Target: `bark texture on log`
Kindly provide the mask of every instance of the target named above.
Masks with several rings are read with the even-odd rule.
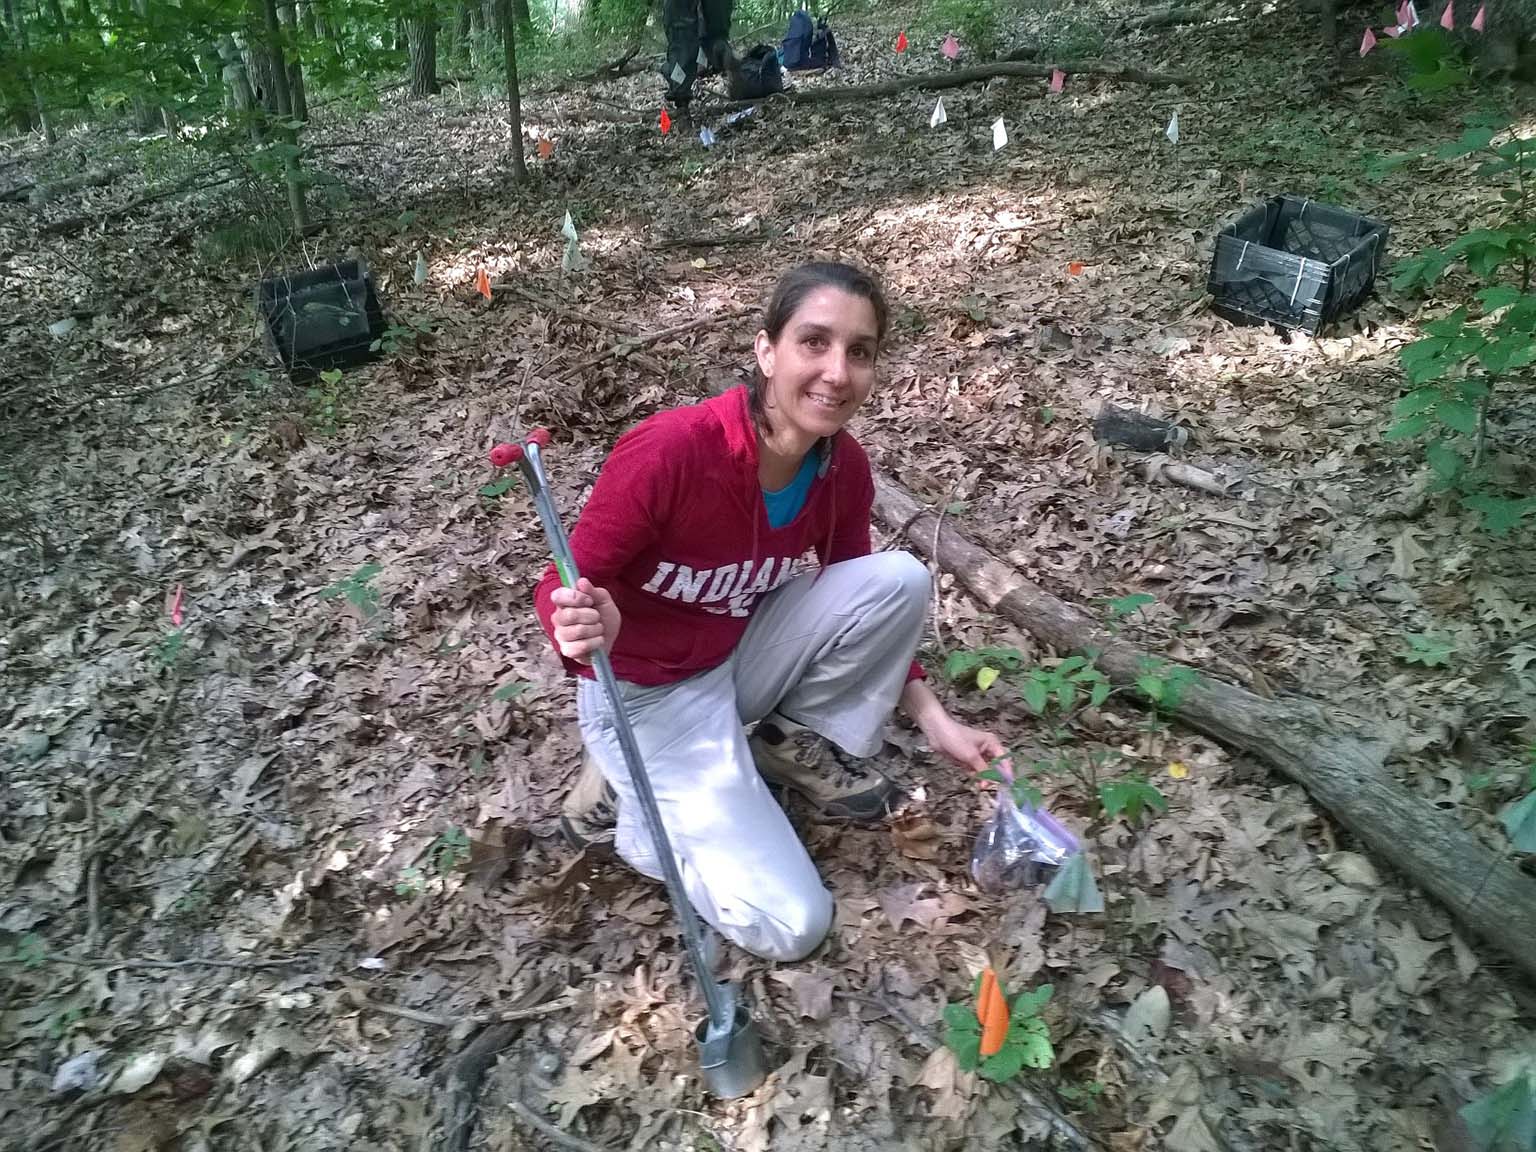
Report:
[[[1385,764],[1391,743],[1378,733],[1347,731],[1347,718],[1301,698],[1267,699],[1203,674],[1185,690],[1176,716],[1182,723],[1261,760],[1301,786],[1371,851],[1441,902],[1462,925],[1502,951],[1527,977],[1536,978],[1536,878],[1523,873],[1507,853],[1497,853],[1448,813],[1405,791]],[[945,524],[938,529],[936,561],[959,579],[976,598],[1060,653],[1095,650],[1099,667],[1117,685],[1133,683],[1147,654],[1104,630],[1095,619],[1035,585]],[[936,514],[926,510],[903,488],[877,473],[874,513],[895,529],[905,524],[908,537],[925,553],[934,552]]]

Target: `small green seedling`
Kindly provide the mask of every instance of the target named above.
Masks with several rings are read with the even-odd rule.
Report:
[[[958,682],[973,676],[980,690],[985,691],[994,684],[1002,672],[1014,672],[1022,666],[1023,656],[1016,648],[988,647],[971,650],[962,650],[951,653],[945,662],[944,671],[946,678],[953,682]]]
[[[1063,712],[1071,711],[1082,692],[1087,691],[1089,707],[1098,707],[1108,698],[1112,690],[1110,682],[1094,663],[1084,656],[1071,656],[1060,660],[1053,668],[1036,667],[1031,670],[1020,686],[1020,692],[1027,706],[1038,715],[1044,715],[1053,702]]]
[[[370,619],[377,613],[380,595],[370,582],[383,571],[382,565],[370,561],[345,579],[327,586],[318,593],[319,599],[328,600],[342,597],[366,619]]]
[[[1439,667],[1448,663],[1452,654],[1456,651],[1454,645],[1444,639],[1425,633],[1418,634],[1406,634],[1403,638],[1408,646],[1397,653],[1397,657],[1405,663],[1418,663],[1425,667]]]
[[[1137,826],[1148,809],[1163,812],[1167,810],[1167,799],[1161,791],[1143,777],[1135,774],[1131,774],[1103,782],[1099,786],[1099,800],[1106,819],[1113,821],[1123,814],[1130,825]]]

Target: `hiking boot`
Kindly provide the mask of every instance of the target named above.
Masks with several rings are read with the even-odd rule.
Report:
[[[875,822],[895,809],[904,798],[901,789],[868,761],[847,756],[815,732],[774,712],[758,725],[749,743],[757,768],[767,782],[787,787],[800,793],[826,816],[858,822]]]
[[[615,839],[618,805],[616,794],[589,753],[584,751],[581,768],[577,780],[565,798],[559,823],[562,835],[572,847],[579,849],[595,844],[613,845]]]

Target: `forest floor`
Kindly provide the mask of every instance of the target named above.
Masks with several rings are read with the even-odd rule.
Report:
[[[528,88],[526,123],[554,146],[521,188],[507,182],[504,110],[491,91],[314,115],[331,226],[283,265],[359,252],[374,265],[393,331],[388,356],[309,397],[265,360],[253,328],[254,263],[215,260],[206,241],[248,194],[237,184],[52,237],[39,224],[120,204],[185,161],[163,142],[123,178],[37,209],[2,204],[4,405],[14,444],[0,501],[4,777],[0,797],[0,1147],[99,1149],[425,1148],[466,1042],[495,1013],[536,1008],[481,1089],[473,1147],[551,1148],[517,1106],[600,1148],[1050,1148],[1045,1122],[1012,1091],[977,1080],[920,1037],[990,960],[1011,989],[1048,983],[1056,1066],[1024,1080],[1108,1149],[1465,1149],[1453,1110],[1534,1039],[1536,995],[1423,895],[1368,858],[1301,789],[1202,737],[1109,703],[1071,738],[1152,773],[1169,803],[1141,829],[1096,820],[1076,788],[1046,784],[1047,803],[1091,841],[1108,915],[1050,916],[1035,894],[988,898],[971,882],[967,856],[992,800],[897,730],[914,807],[896,828],[818,827],[791,809],[838,903],[837,930],[800,965],[730,959],[754,999],[776,1072],[752,1097],[720,1104],[700,1092],[690,1027],[699,1014],[660,887],[558,839],[554,818],[578,759],[571,692],[529,610],[546,545],[522,488],[486,497],[488,447],[524,427],[553,428],[553,485],[569,519],[615,436],[638,418],[744,378],[754,321],[738,317],[588,366],[623,337],[759,304],[779,270],[814,253],[863,261],[884,275],[897,314],[877,389],[855,427],[879,467],[946,511],[947,521],[1064,598],[1085,606],[1143,591],[1157,598],[1119,625],[1137,644],[1263,692],[1294,693],[1398,727],[1401,783],[1489,835],[1536,732],[1536,580],[1528,537],[1487,538],[1423,485],[1419,453],[1381,440],[1420,307],[1387,289],[1321,340],[1232,325],[1212,315],[1203,288],[1213,232],[1261,194],[1316,196],[1390,221],[1394,254],[1449,240],[1490,212],[1464,165],[1423,163],[1368,181],[1368,154],[1433,146],[1460,133],[1456,110],[1412,103],[1374,55],[1327,84],[1308,21],[1288,8],[1115,36],[1104,57],[1195,76],[1178,91],[1072,76],[1060,96],[1021,78],[944,92],[948,124],[930,129],[931,93],[818,106],[769,103],[731,127],[707,102],[663,139],[657,75]],[[1093,405],[1105,400],[1181,419],[1196,435],[1185,457],[1239,483],[1222,497],[1149,480],[1132,457],[1093,442]],[[803,84],[844,84],[946,66],[930,37],[894,55],[899,12],[838,22],[846,68]],[[1050,659],[945,580],[925,660],[991,644]],[[945,686],[957,712],[996,729],[1025,762],[1050,756],[1050,735],[1014,693]],[[38,177],[102,163],[112,138],[82,133],[22,167]],[[1531,469],[1536,413],[1509,411],[1492,438],[1503,467]],[[1127,1037],[1123,1014],[1157,985],[1172,1014]],[[1437,667],[1405,662],[1408,635],[1438,637],[1454,651]],[[52,1091],[60,1066],[93,1054],[88,1092]],[[567,210],[591,269],[561,274]],[[478,267],[509,287],[485,302],[472,287]],[[58,339],[46,327],[75,310],[81,324]]]

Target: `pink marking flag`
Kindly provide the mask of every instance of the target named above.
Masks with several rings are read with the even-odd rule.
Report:
[[[952,61],[957,59],[960,50],[958,42],[953,34],[948,34],[942,44],[941,51],[945,58]]]
[[[1053,93],[1062,93],[1065,79],[1065,73],[1059,68],[1053,70],[1050,82],[1049,90]]]
[[[1377,41],[1372,28],[1366,27],[1359,49],[1359,54],[1362,58],[1376,46]]]
[[[178,583],[174,588],[169,607],[169,613],[173,626],[178,628],[182,626],[184,617],[182,605],[184,589],[182,585]]]
[[[1398,38],[1405,34],[1406,29],[1401,25],[1384,27],[1384,31],[1389,37]]]
[[[1454,29],[1454,0],[1450,0],[1447,4],[1441,18],[1440,23],[1441,27],[1449,31]]]
[[[1480,33],[1484,32],[1486,21],[1485,4],[1480,6],[1478,11],[1471,24],[1471,28]]]

